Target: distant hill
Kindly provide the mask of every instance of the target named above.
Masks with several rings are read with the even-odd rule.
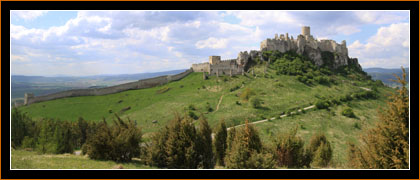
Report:
[[[166,75],[171,75],[180,73],[185,71],[185,69],[180,70],[176,70],[160,72],[129,74],[107,75],[81,76],[82,77],[68,76],[49,77],[41,76],[35,76],[13,75],[11,77],[12,101],[23,98],[25,93],[33,93],[37,96],[73,89],[93,88],[97,88],[111,86],[144,79],[156,77]]]
[[[398,68],[394,69],[376,68],[365,68],[367,69],[362,69],[366,72],[370,75],[371,75],[374,80],[380,80],[387,85],[393,87],[397,86],[399,85],[391,80],[392,79],[397,79],[392,75],[395,74],[400,77],[401,77],[402,73],[402,70]],[[409,68],[405,68],[407,75],[407,80],[409,83]]]

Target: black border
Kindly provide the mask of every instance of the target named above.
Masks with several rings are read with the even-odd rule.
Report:
[[[208,179],[212,178],[253,179],[308,178],[315,179],[319,178],[326,179],[338,178],[349,179],[359,178],[388,179],[398,178],[401,179],[419,179],[418,136],[418,128],[419,126],[417,110],[418,101],[418,84],[412,83],[410,97],[411,119],[411,170],[276,170],[165,170],[77,170],[10,170],[9,128],[10,110],[10,103],[7,97],[10,97],[10,65],[9,58],[10,46],[9,42],[10,30],[10,17],[9,10],[70,10],[74,9],[81,10],[100,10],[104,9],[127,10],[170,10],[174,9],[183,10],[284,10],[399,10],[410,10],[410,19],[411,35],[410,47],[411,69],[411,74],[415,75],[409,78],[413,81],[418,83],[418,72],[417,65],[419,58],[418,46],[419,18],[419,2],[342,2],[237,2],[142,2],[36,2],[30,1],[22,2],[9,2],[1,1],[2,47],[2,79],[3,89],[2,93],[3,97],[2,134],[1,146],[2,144],[1,179],[8,179],[23,178],[27,179],[40,178],[44,179],[57,178],[63,179],[76,178],[108,179],[141,178],[153,179],[162,178],[184,178],[188,179],[195,178]]]

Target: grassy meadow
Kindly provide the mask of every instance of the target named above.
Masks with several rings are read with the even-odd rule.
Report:
[[[17,150],[12,150],[12,158],[11,168],[14,169],[120,169],[121,167],[124,169],[151,169],[151,166],[146,166],[138,160],[134,160],[128,163],[117,163],[113,161],[105,161],[91,160],[86,156],[70,154],[39,154],[33,151]]]
[[[104,118],[108,121],[112,121],[115,112],[124,119],[129,118],[136,121],[142,129],[146,141],[151,134],[167,124],[169,120],[173,118],[175,112],[184,113],[190,104],[195,107],[194,113],[199,116],[202,112],[207,119],[211,127],[215,127],[219,120],[224,119],[228,127],[243,124],[246,118],[251,122],[267,118],[276,117],[276,120],[255,124],[264,143],[270,143],[277,134],[285,133],[298,126],[298,134],[305,142],[309,142],[310,137],[315,133],[320,132],[324,133],[332,144],[333,150],[332,168],[345,168],[348,140],[356,143],[363,129],[368,128],[377,121],[377,109],[385,104],[387,92],[392,90],[384,86],[378,88],[380,98],[373,100],[355,100],[331,107],[330,110],[320,110],[315,108],[289,117],[277,118],[282,112],[307,107],[321,99],[337,97],[356,92],[367,91],[360,87],[371,88],[366,82],[356,81],[348,79],[342,76],[330,76],[339,83],[327,85],[307,85],[298,81],[295,76],[278,75],[270,68],[264,76],[263,67],[259,66],[255,68],[256,78],[251,75],[230,77],[226,76],[217,77],[213,75],[204,81],[202,73],[192,73],[183,79],[165,85],[147,89],[134,90],[102,96],[90,96],[59,99],[20,107],[19,109],[34,119],[38,120],[46,117],[74,121],[81,117],[89,121],[100,121]],[[44,163],[58,163],[67,158],[66,162],[56,168],[111,168],[116,164],[112,162],[100,162],[89,165],[91,160],[84,156],[62,155],[48,159],[48,155],[36,155],[31,152],[17,151],[12,151],[12,168],[45,168]],[[247,88],[254,92],[253,96],[262,99],[262,108],[253,108],[249,102],[240,98],[240,94]],[[343,107],[351,107],[357,118],[349,118],[341,115]],[[129,168],[142,168],[140,164],[130,163],[122,166]],[[208,103],[213,110],[209,113],[206,107]],[[81,166],[78,161],[85,166]]]

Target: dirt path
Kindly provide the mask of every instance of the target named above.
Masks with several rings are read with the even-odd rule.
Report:
[[[273,120],[277,118],[274,117],[273,118],[265,119],[262,120],[249,123],[250,124],[255,124],[265,122],[269,120]],[[316,107],[314,106],[316,105],[313,105],[303,108],[305,110],[311,109]],[[228,132],[231,128],[243,126],[246,124],[242,124],[240,125],[239,125],[232,127],[227,128],[227,130]],[[363,87],[359,87],[367,91],[372,91],[371,89]],[[217,110],[222,99],[223,95],[222,94],[222,98],[221,96],[218,106],[217,104]],[[282,118],[287,116],[287,114],[286,114],[279,116]],[[214,138],[215,133],[212,133],[212,138]],[[296,112],[292,112],[289,114],[296,114]],[[298,112],[300,112],[303,110],[299,109]]]
[[[217,112],[222,101],[224,95],[223,94],[220,98],[216,108],[215,112]]]

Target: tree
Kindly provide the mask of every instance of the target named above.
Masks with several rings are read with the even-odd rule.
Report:
[[[35,133],[36,129],[35,123],[32,119],[25,114],[20,111],[16,108],[12,108],[11,121],[11,135],[12,147],[16,148],[20,146],[25,136],[34,137],[36,132]]]
[[[167,156],[166,163],[168,168],[197,168],[198,162],[198,154],[196,151],[196,142],[197,134],[194,126],[190,117],[186,115],[182,118],[176,113],[175,119],[170,122],[168,129],[168,138],[166,142],[166,152]]]
[[[282,167],[295,168],[309,167],[310,162],[311,160],[309,155],[308,154],[307,150],[304,149],[304,143],[302,139],[296,136],[297,130],[299,128],[296,128],[290,132],[286,134],[281,134],[276,138],[275,143],[275,147],[276,157],[278,165]]]
[[[333,152],[330,143],[325,135],[321,133],[320,133],[313,135],[310,140],[309,151],[312,161],[312,165],[316,167],[327,167],[332,158],[332,154]]]
[[[354,159],[350,159],[350,164],[355,168],[393,169],[408,168],[409,166],[409,94],[406,85],[406,73],[404,68],[402,68],[403,73],[401,78],[393,74],[397,78],[396,82],[401,84],[401,88],[389,96],[389,100],[385,109],[378,110],[379,121],[374,128],[368,129],[361,139],[363,143],[359,147],[351,144],[349,154]]]
[[[218,165],[224,166],[224,158],[226,153],[227,147],[227,129],[224,120],[222,119],[219,123],[217,127],[216,126],[215,139],[214,144],[216,152],[216,160]]]
[[[202,114],[199,121],[198,133],[197,136],[198,137],[197,142],[197,148],[200,161],[199,166],[206,169],[214,168],[215,162],[212,145],[212,131],[207,121]]]
[[[263,146],[258,134],[254,127],[249,125],[246,119],[245,127],[241,128],[238,132],[235,133],[233,140],[228,147],[228,150],[226,154],[225,161],[227,168],[241,169],[246,168],[273,168],[275,165],[271,154],[267,152],[263,152]]]
[[[113,126],[108,125],[104,119],[99,125],[97,131],[94,135],[89,137],[86,143],[86,151],[90,158],[92,159],[107,160],[111,160],[119,162],[126,162],[131,160],[132,158],[140,155],[140,148],[141,136],[142,136],[140,128],[136,127],[135,123],[129,119],[126,123],[115,114],[116,118],[114,122]]]

